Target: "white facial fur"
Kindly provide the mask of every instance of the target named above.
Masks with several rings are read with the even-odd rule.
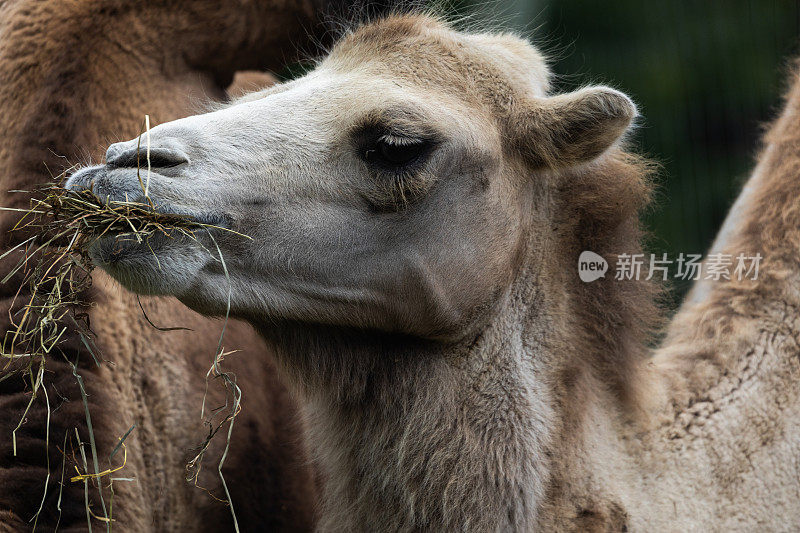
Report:
[[[425,48],[408,47],[405,64],[380,55],[365,56],[357,44],[338,48],[316,70],[298,80],[247,96],[217,111],[159,125],[150,131],[151,148],[169,155],[178,165],[159,164],[150,175],[149,196],[160,210],[190,214],[247,235],[249,239],[222,230],[198,231],[198,240],[157,237],[146,246],[118,243],[111,236],[93,247],[93,259],[126,287],[136,292],[173,295],[203,314],[225,314],[230,289],[232,315],[253,320],[280,319],[403,332],[430,338],[457,338],[469,333],[509,285],[531,205],[521,190],[532,186],[520,164],[508,154],[507,119],[497,117],[498,95],[482,93],[478,82],[457,77],[475,73],[450,66],[444,55],[429,79],[420,70],[438,57]],[[453,47],[470,60],[504,73],[502,82],[546,110],[547,68],[534,48],[508,36],[466,36],[438,26],[427,30],[426,37]],[[99,194],[119,199],[141,199],[142,193],[134,165],[88,167],[72,176],[68,186],[78,189],[92,185]],[[389,136],[396,145],[424,143],[424,155],[402,170],[384,168],[366,160],[365,152],[374,148],[374,138]],[[603,88],[582,93],[582,99],[598,97],[631,104],[622,94]],[[109,163],[136,148],[138,138],[109,148]],[[602,151],[618,138],[631,119],[628,115],[622,127],[594,142]],[[589,111],[579,110],[596,125],[597,103]],[[568,99],[560,95],[558,120]],[[597,146],[588,146],[585,157],[594,157]]]

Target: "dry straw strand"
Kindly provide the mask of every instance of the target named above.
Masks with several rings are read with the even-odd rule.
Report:
[[[76,334],[97,365],[102,364],[93,347],[93,336],[88,322],[86,293],[91,286],[92,265],[88,252],[90,245],[102,237],[113,235],[118,239],[134,239],[143,244],[155,235],[196,240],[196,231],[205,230],[214,242],[227,277],[227,268],[218,245],[209,230],[213,228],[249,238],[234,231],[198,222],[184,215],[160,212],[149,197],[150,163],[149,115],[145,120],[147,135],[147,172],[146,183],[139,178],[147,203],[104,199],[90,190],[74,191],[59,185],[49,185],[35,191],[14,191],[32,194],[30,209],[0,208],[4,210],[22,213],[13,230],[25,234],[22,241],[0,255],[0,260],[16,252],[21,257],[0,282],[6,283],[20,274],[22,279],[14,303],[25,294],[25,301],[11,316],[11,327],[0,341],[0,356],[7,361],[0,365],[0,381],[20,374],[30,383],[31,397],[12,435],[13,452],[16,456],[16,432],[22,425],[40,390],[44,392],[47,409],[46,443],[49,450],[51,410],[44,381],[46,360],[71,333]],[[93,518],[104,523],[108,532],[112,529],[113,481],[129,481],[133,478],[111,477],[127,464],[127,450],[123,444],[135,426],[128,430],[109,456],[109,463],[121,446],[126,452],[121,466],[101,471],[83,379],[78,372],[78,361],[68,361],[80,390],[85,412],[92,466],[91,471],[84,443],[75,429],[83,470],[70,481],[83,482],[88,529]],[[220,364],[226,353],[222,348],[224,325],[210,374],[222,379],[226,389],[226,407],[231,404],[230,413],[209,434],[194,462],[198,468],[211,439],[225,424],[229,424],[226,446],[218,466],[218,470],[237,532],[238,524],[222,469],[230,444],[233,420],[240,410],[241,392],[233,376],[221,370]],[[96,483],[102,512],[100,517],[90,508],[89,481]],[[39,510],[31,519],[35,528],[46,498],[50,474],[48,451],[48,473]],[[111,496],[107,510],[100,479],[108,476]],[[62,493],[66,463],[62,461],[62,471],[57,506],[60,522]],[[180,328],[156,328],[160,330],[184,329]]]

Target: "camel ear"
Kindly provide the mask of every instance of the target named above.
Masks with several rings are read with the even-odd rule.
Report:
[[[637,113],[635,105],[626,95],[613,89],[603,86],[586,88],[570,93],[530,101],[514,117],[511,124],[518,148],[529,163],[536,168],[562,168],[591,161],[611,147],[626,131]]]

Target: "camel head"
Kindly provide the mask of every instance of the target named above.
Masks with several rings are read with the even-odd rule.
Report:
[[[211,112],[158,125],[151,130],[148,194],[156,210],[181,214],[231,230],[198,230],[196,238],[157,236],[144,243],[106,235],[90,250],[95,262],[126,287],[139,293],[172,295],[199,312],[213,316],[225,313],[230,299],[231,315],[251,320],[294,321],[399,332],[432,339],[460,339],[482,323],[513,282],[537,232],[542,232],[555,215],[551,199],[562,187],[563,176],[598,159],[623,136],[636,112],[628,97],[608,87],[590,87],[568,94],[548,95],[549,69],[533,46],[511,35],[462,34],[427,16],[399,16],[368,24],[343,38],[314,70],[299,79],[251,94]],[[67,183],[73,189],[91,188],[103,198],[144,201],[140,179],[146,179],[145,135],[108,147],[106,164],[81,169]]]

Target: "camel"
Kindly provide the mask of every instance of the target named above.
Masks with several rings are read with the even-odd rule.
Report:
[[[137,135],[147,112],[155,125],[197,112],[197,103],[209,99],[222,101],[236,70],[278,69],[299,49],[307,48],[323,29],[318,23],[326,2],[226,1],[201,0],[187,3],[102,1],[34,2],[20,0],[0,3],[0,132],[0,185],[3,206],[26,208],[29,196],[5,191],[31,188],[44,183],[72,163],[101,158],[108,141]],[[214,438],[197,484],[214,496],[186,482],[184,467],[208,432],[200,417],[205,375],[214,357],[222,323],[200,317],[175,301],[150,297],[141,300],[149,318],[158,326],[185,326],[193,331],[158,332],[146,324],[135,298],[97,271],[90,296],[95,306],[89,310],[99,352],[108,361],[98,367],[74,334],[47,363],[46,387],[52,411],[48,436],[45,399],[41,392],[17,433],[17,454],[12,453],[11,433],[21,418],[31,392],[19,377],[0,381],[0,531],[29,530],[35,522],[39,530],[76,531],[109,526],[87,515],[83,483],[71,483],[77,428],[89,454],[87,422],[77,383],[64,357],[77,363],[86,387],[101,471],[121,464],[122,453],[109,462],[108,455],[130,427],[137,425],[127,439],[127,464],[116,476],[136,480],[114,482],[113,529],[121,531],[230,531],[234,528],[230,508],[216,499],[225,497],[216,469],[226,437]],[[237,374],[245,395],[224,469],[241,530],[310,530],[315,523],[316,478],[306,450],[296,402],[278,377],[272,357],[249,325],[231,322],[225,337],[225,349],[241,351],[226,358],[225,367]],[[1,286],[3,331],[9,328],[10,305],[20,284],[13,281]],[[21,238],[8,230],[18,217],[2,212],[3,252]],[[97,487],[90,481],[88,502],[93,514],[104,517]],[[225,401],[218,386],[211,382],[207,402],[213,408]],[[111,512],[107,475],[102,481],[105,510]],[[239,86],[263,82],[250,74]],[[3,276],[18,258],[3,260]],[[64,443],[69,459],[62,468]]]
[[[155,239],[148,248],[109,235],[92,246],[92,259],[122,285],[139,294],[171,295],[205,316],[233,315],[249,322],[274,348],[279,369],[306,406],[311,450],[325,478],[319,531],[596,531],[789,530],[799,522],[797,457],[799,440],[797,285],[796,130],[800,85],[791,92],[785,113],[769,133],[762,159],[715,249],[764,255],[759,278],[702,283],[675,317],[662,344],[651,354],[647,342],[659,319],[654,282],[607,277],[582,283],[575,267],[584,249],[608,258],[641,252],[639,214],[650,198],[648,163],[624,150],[624,139],[637,112],[629,97],[609,87],[587,87],[569,94],[550,94],[547,63],[534,47],[513,35],[459,32],[426,15],[398,15],[366,24],[340,40],[312,72],[299,79],[250,94],[211,112],[158,125],[150,134],[159,161],[148,190],[156,209],[226,226],[191,239]],[[109,146],[106,164],[87,167],[73,174],[67,186],[112,198],[144,198],[133,165],[138,138]]]

